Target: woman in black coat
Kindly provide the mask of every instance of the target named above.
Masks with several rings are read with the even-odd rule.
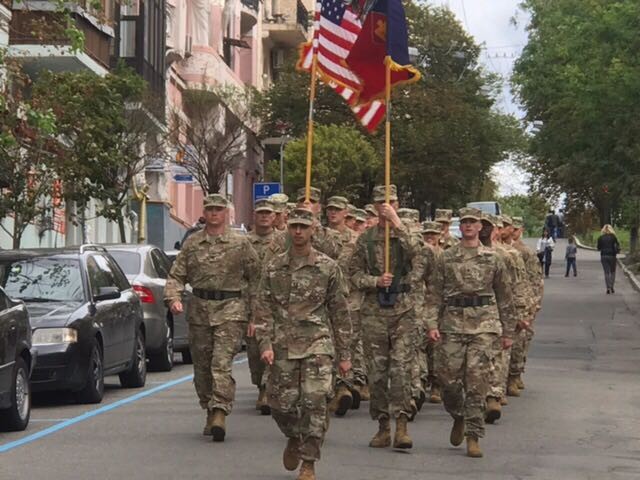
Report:
[[[604,271],[606,286],[606,294],[615,293],[615,281],[617,261],[616,257],[619,252],[620,254],[620,246],[614,230],[610,224],[605,224],[601,231],[601,235],[597,241],[597,248],[600,252],[601,256],[601,261]]]

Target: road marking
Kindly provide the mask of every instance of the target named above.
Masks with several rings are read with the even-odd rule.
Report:
[[[126,405],[168,389],[193,379],[193,373],[164,383],[158,386],[116,401],[112,403],[84,413],[80,415],[60,422],[42,430],[26,436],[15,441],[0,445],[0,453],[4,453],[19,447],[33,442],[76,424],[94,417],[111,411]],[[233,361],[234,364],[241,364],[247,362],[247,357]]]

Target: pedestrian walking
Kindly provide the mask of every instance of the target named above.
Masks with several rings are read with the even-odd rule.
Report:
[[[601,256],[601,261],[604,272],[607,294],[615,293],[615,283],[617,260],[616,256],[620,251],[620,246],[614,230],[610,224],[607,224],[602,227],[601,234],[597,241],[597,248],[600,252]]]
[[[212,194],[205,197],[203,204],[204,209],[205,227],[188,238],[173,264],[166,283],[164,299],[172,314],[177,315],[184,311],[182,300],[186,284],[190,284],[193,290],[187,313],[189,328],[189,345],[194,367],[194,383],[201,407],[208,411],[203,435],[212,435],[215,442],[224,441],[226,432],[225,417],[231,413],[236,383],[232,375],[233,358],[240,351],[242,339],[248,327],[248,308],[250,311],[260,272],[258,255],[247,238],[234,233],[228,226],[228,212],[229,202],[224,195]]]
[[[538,240],[537,245],[537,254],[541,265],[544,269],[544,274],[547,279],[549,276],[549,272],[552,261],[552,253],[555,246],[554,240],[551,236],[549,229],[545,228],[542,235]]]
[[[315,220],[313,212],[308,209],[296,208],[288,217],[288,230],[292,245],[286,252],[275,257],[265,266],[256,304],[255,314],[256,334],[263,361],[272,367],[268,389],[272,415],[278,426],[288,439],[283,455],[283,464],[288,471],[296,470],[302,460],[298,480],[315,480],[315,462],[320,459],[320,450],[329,424],[327,403],[333,389],[334,360],[341,376],[345,377],[351,368],[352,329],[347,300],[348,288],[338,263],[311,246]]]
[[[577,248],[574,237],[570,237],[568,240],[568,244],[566,248],[565,256],[566,264],[566,272],[565,277],[569,277],[570,271],[573,270],[573,277],[577,276],[577,267],[576,263],[577,253]]]
[[[551,237],[554,241],[558,238],[560,223],[560,219],[553,209],[550,209],[548,214],[545,219],[545,227],[549,232]]]

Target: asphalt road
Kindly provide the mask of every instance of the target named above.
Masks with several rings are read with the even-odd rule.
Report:
[[[316,473],[320,479],[378,480],[441,479],[516,479],[567,480],[640,479],[640,297],[620,272],[615,295],[607,295],[597,254],[580,250],[578,261],[579,277],[565,278],[561,262],[564,244],[560,243],[546,288],[544,307],[536,323],[536,334],[525,379],[527,387],[521,398],[513,398],[497,425],[487,427],[483,459],[468,459],[463,447],[453,448],[447,443],[451,421],[441,406],[427,404],[410,428],[415,448],[409,453],[371,449],[366,446],[376,427],[364,408],[348,414],[347,418],[333,419]],[[204,419],[190,381],[191,367],[180,365],[167,374],[150,374],[144,390],[122,390],[114,377],[101,406],[73,405],[64,394],[38,399],[28,431],[15,434],[0,434],[0,479],[179,479],[295,479],[295,474],[286,472],[280,463],[284,440],[271,417],[261,417],[254,409],[256,392],[250,384],[246,359],[241,354],[234,369],[238,386],[236,408],[228,420],[227,442],[215,444],[201,434]]]

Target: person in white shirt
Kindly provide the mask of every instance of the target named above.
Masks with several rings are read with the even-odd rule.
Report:
[[[555,244],[550,234],[549,230],[545,228],[543,231],[542,237],[538,239],[537,244],[537,255],[539,259],[541,266],[544,266],[544,273],[546,278],[550,277],[549,276],[549,272],[552,259],[552,252],[554,248]]]

